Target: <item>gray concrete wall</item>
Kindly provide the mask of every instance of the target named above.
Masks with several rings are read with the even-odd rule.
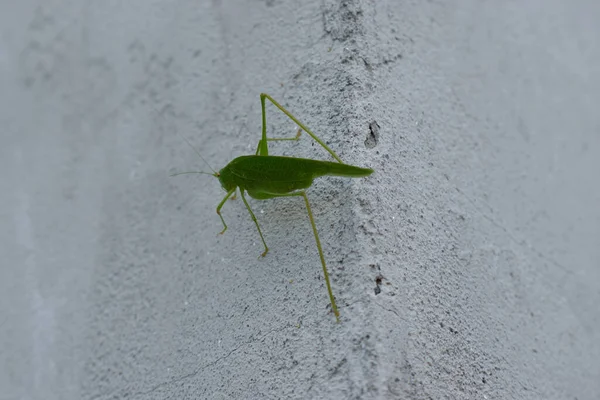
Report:
[[[426,2],[422,1],[45,1],[2,2],[0,54],[0,224],[0,399],[286,399],[600,399],[600,115],[599,2],[593,1]],[[272,251],[263,260],[257,232],[240,200],[229,201],[222,209],[230,230],[217,238],[221,225],[214,209],[224,194],[212,176],[168,177],[178,170],[207,169],[181,137],[187,137],[216,169],[237,156],[253,152],[260,135],[260,91],[271,93],[323,138],[347,162],[377,170],[366,179],[319,179],[309,192],[343,320],[338,325],[330,311],[318,256],[301,199],[251,201]],[[305,135],[299,143],[273,143],[271,153],[325,159],[329,156]],[[268,108],[269,130],[275,136],[293,135],[296,127],[272,107]]]

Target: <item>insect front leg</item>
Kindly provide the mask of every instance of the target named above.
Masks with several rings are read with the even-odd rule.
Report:
[[[259,148],[257,151],[257,156],[260,149],[260,155],[268,155],[268,149],[266,140],[266,124],[265,101],[267,99],[278,108],[293,121],[303,130],[307,133],[328,152],[329,152],[336,161],[343,163],[339,156],[331,149],[319,138],[287,110],[276,101],[269,95],[265,93],[261,93],[260,96],[261,100],[262,116],[263,127],[262,130],[262,139],[259,143]]]
[[[304,198],[306,207],[310,222],[312,227],[318,250],[319,255],[322,265],[325,280],[330,300],[331,305],[337,321],[339,322],[339,312],[332,291],[330,283],[329,276],[321,244],[308,198],[305,191],[293,192],[295,193],[273,195],[273,197],[285,197],[300,196]]]
[[[232,188],[234,189],[230,190],[218,205],[216,209],[217,214],[218,214],[222,221],[224,228],[219,234],[223,234],[227,229],[227,226],[222,216],[220,211],[223,206],[227,200],[231,195],[235,193],[236,188]]]
[[[256,218],[247,201],[244,195],[244,190],[240,189],[240,193],[243,201],[250,214],[252,219],[254,222],[256,226],[261,239],[263,243],[265,250],[260,256],[265,257],[269,250],[267,246],[262,233],[259,225]]]

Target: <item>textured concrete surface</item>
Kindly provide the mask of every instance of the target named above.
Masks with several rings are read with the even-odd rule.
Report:
[[[5,1],[0,4],[0,170],[0,399],[281,399],[600,399],[600,115],[599,2],[591,1],[426,2],[422,1],[78,1]],[[231,229],[220,238],[215,234],[222,228],[214,209],[224,194],[211,176],[168,177],[170,172],[206,168],[180,136],[184,134],[216,169],[236,156],[252,152],[260,135],[259,92],[268,91],[317,132],[347,162],[376,169],[369,179],[320,179],[309,192],[343,320],[334,323],[310,227],[300,198],[252,203],[272,251],[263,260],[256,230],[239,199],[227,203],[222,211]],[[329,159],[305,134],[300,142],[273,144],[272,153]],[[269,107],[269,130],[280,137],[294,134],[294,124]]]

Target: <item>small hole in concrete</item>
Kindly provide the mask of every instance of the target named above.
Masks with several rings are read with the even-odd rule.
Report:
[[[376,121],[374,121],[369,124],[369,132],[364,143],[367,148],[371,149],[377,146],[378,145],[379,137],[379,131],[380,127]]]

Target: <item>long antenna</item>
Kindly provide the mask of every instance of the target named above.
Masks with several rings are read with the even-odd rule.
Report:
[[[214,176],[218,176],[218,174],[216,173],[214,174],[208,173],[201,171],[184,171],[186,172],[181,172],[172,174],[170,175],[171,177],[179,175],[188,174],[204,174]]]
[[[169,176],[174,176],[183,174],[187,174],[196,173],[205,174],[218,177],[219,175],[210,165],[204,158],[198,150],[192,145],[188,139],[177,131],[176,132],[177,134],[186,141],[186,142],[196,153],[203,161],[213,172],[212,174],[201,171],[191,171],[172,174]],[[166,121],[165,117],[155,108],[154,108],[156,113],[160,116]]]
[[[213,174],[209,174],[209,175],[218,176],[218,174],[210,165],[204,158],[200,153],[190,142],[186,137],[177,132],[179,135],[179,136],[183,138],[187,143],[196,153],[203,161],[213,172]]]

